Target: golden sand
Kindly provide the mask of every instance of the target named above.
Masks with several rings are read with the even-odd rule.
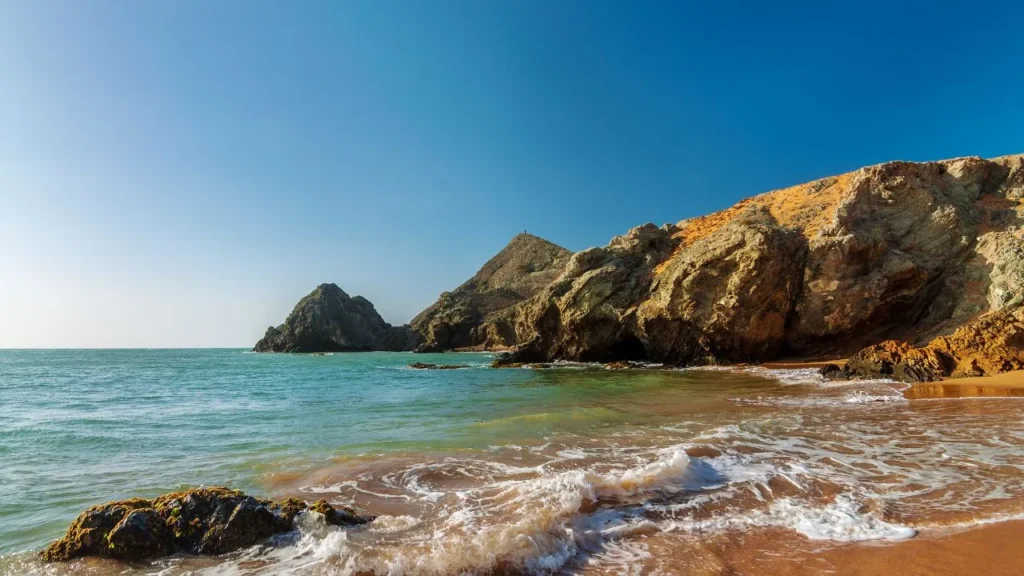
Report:
[[[1001,576],[1020,575],[1024,570],[1024,547],[1019,546],[1024,533],[1024,521],[1012,521],[977,527],[973,529],[952,534],[924,535],[892,545],[851,545],[820,552],[816,557],[831,566],[836,574],[866,576],[899,575],[903,576],[958,575],[976,575]],[[821,572],[797,569],[792,571],[772,570],[773,574],[807,574]],[[801,564],[791,562],[790,566],[795,568]]]
[[[955,532],[939,531],[921,534],[910,540],[883,543],[873,542],[841,544],[809,541],[784,530],[772,529],[699,536],[681,539],[672,534],[653,534],[644,540],[651,556],[637,566],[637,573],[668,574],[683,576],[737,576],[741,575],[804,576],[836,575],[849,576],[1002,576],[1019,575],[1024,564],[1024,548],[1018,545],[1024,533],[1024,521],[1009,521]],[[602,576],[621,573],[615,570],[596,566],[584,569],[580,573],[590,576]]]
[[[942,398],[975,397],[1007,397],[1024,396],[1024,371],[1014,371],[992,376],[951,379],[937,382],[915,384],[903,393],[909,399]]]
[[[768,369],[790,369],[813,368],[821,368],[830,364],[834,364],[841,367],[845,365],[847,361],[845,358],[837,358],[833,359],[797,359],[768,362],[761,365]]]
[[[1024,397],[1024,369],[990,376],[949,379],[937,382],[930,382],[914,384],[904,392],[904,396],[909,399],[980,397]],[[762,363],[762,367],[770,369],[820,368],[828,364],[846,365],[847,359],[819,359],[795,359]]]

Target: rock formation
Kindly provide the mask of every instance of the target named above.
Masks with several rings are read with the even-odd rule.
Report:
[[[505,248],[487,262],[475,275],[453,291],[443,293],[437,301],[414,318],[410,325],[422,335],[424,340],[421,351],[435,351],[478,348],[495,349],[508,347],[517,343],[511,307],[536,294],[556,278],[571,255],[569,251],[543,239],[526,233],[522,233],[515,236]]]
[[[931,381],[946,377],[966,377],[990,375],[1008,371],[1024,369],[1024,308],[1017,307],[1010,310],[1001,310],[987,314],[956,329],[952,334],[938,337],[922,347],[916,347],[905,341],[888,340],[865,348],[851,357],[842,371],[845,378],[890,378],[907,382]]]
[[[275,534],[293,531],[296,515],[309,509],[322,514],[326,522],[340,526],[352,526],[366,523],[373,519],[360,516],[350,509],[336,509],[322,499],[311,506],[297,499],[274,502],[250,497],[241,492],[221,487],[210,487],[167,494],[152,500],[138,498],[107,503],[89,508],[74,521],[63,538],[52,543],[39,554],[43,560],[54,562],[65,561],[84,556],[99,556],[129,560],[146,560],[181,552],[193,554],[217,555],[252,546]]]
[[[907,345],[884,344],[887,351],[903,355],[928,343],[927,370],[914,368],[915,377],[999,371],[1015,365],[1017,339],[996,340],[983,326],[1009,314],[1024,301],[1024,155],[994,159],[966,158],[927,163],[891,162],[750,198],[720,212],[661,227],[643,225],[603,246],[573,254],[562,269],[545,271],[553,280],[529,298],[500,311],[500,322],[463,321],[457,333],[473,335],[469,342],[488,342],[479,331],[515,331],[501,340],[520,344],[504,361],[513,363],[549,361],[555,359],[595,361],[642,360],[680,364],[764,361],[783,355],[849,354],[886,340],[906,341]],[[428,343],[452,342],[427,335]]]
[[[393,326],[384,321],[369,301],[360,296],[351,297],[335,284],[321,284],[312,292],[301,299],[281,326],[268,328],[266,335],[253,347],[256,352],[322,352],[345,351],[413,351],[420,343],[420,336],[408,326]]]
[[[301,301],[282,327],[269,329],[256,351],[421,350],[512,349],[498,364],[537,364],[557,359],[608,362],[640,360],[676,364],[765,361],[782,356],[848,355],[863,349],[839,375],[862,376],[885,374],[914,381],[963,374],[988,374],[1020,366],[1017,311],[1024,301],[1024,154],[988,160],[973,157],[926,163],[891,162],[753,197],[720,212],[659,227],[646,223],[600,247],[573,254],[538,237],[520,233],[473,277],[415,317],[409,327],[391,327],[360,297],[350,298],[335,285],[323,285]]]

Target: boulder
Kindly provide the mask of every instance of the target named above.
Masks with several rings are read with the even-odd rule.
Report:
[[[348,508],[336,509],[322,499],[311,506],[295,498],[277,502],[254,498],[241,492],[221,487],[210,487],[167,494],[152,500],[138,498],[111,502],[89,508],[72,523],[64,537],[52,543],[39,554],[43,560],[54,562],[65,561],[80,557],[98,556],[129,560],[148,560],[180,552],[194,554],[217,555],[252,546],[275,534],[292,531],[298,513],[309,510],[322,514],[328,523],[340,526],[353,526],[369,522],[372,518],[362,516]]]
[[[409,368],[424,370],[452,370],[468,368],[470,367],[466,365],[435,364],[417,362],[409,364]]]
[[[843,368],[836,364],[830,364],[823,365],[819,370],[819,373],[824,379],[832,381],[849,379]]]

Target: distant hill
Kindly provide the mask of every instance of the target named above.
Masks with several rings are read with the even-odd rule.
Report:
[[[418,334],[406,326],[395,327],[385,322],[368,300],[360,296],[351,297],[336,285],[324,283],[299,301],[281,326],[268,328],[266,335],[253,347],[256,352],[317,352],[340,351],[402,351],[416,348],[420,340]]]
[[[454,290],[443,293],[435,303],[416,316],[411,322],[411,326],[424,337],[421,350],[430,351],[479,348],[494,349],[507,348],[518,343],[509,313],[511,307],[533,296],[554,281],[573,253],[544,239],[525,233],[515,236],[498,254],[493,257],[471,278]]]

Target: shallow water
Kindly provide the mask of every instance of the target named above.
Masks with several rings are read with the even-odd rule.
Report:
[[[260,547],[219,558],[173,558],[150,565],[128,566],[109,561],[85,561],[49,568],[47,573],[144,574],[550,573],[727,573],[738,542],[760,541],[767,554],[794,554],[851,541],[888,542],[912,537],[921,530],[999,521],[1024,515],[1024,401],[1013,399],[905,400],[893,383],[826,384],[811,370],[615,370],[568,364],[547,370],[489,369],[490,355],[337,354],[332,356],[256,355],[233,350],[205,351],[2,351],[0,359],[0,573],[44,573],[31,552],[57,536],[88,505],[115,498],[152,495],[186,486],[224,484],[269,496],[295,495],[354,505],[380,517],[364,528],[344,531],[325,526],[314,514],[302,518],[300,530]],[[416,371],[405,366],[412,361],[471,364],[457,371]]]

